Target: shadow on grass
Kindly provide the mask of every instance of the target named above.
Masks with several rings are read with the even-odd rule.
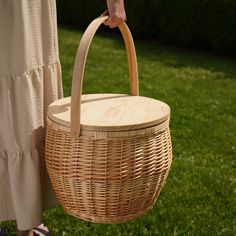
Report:
[[[134,39],[136,50],[137,56],[139,59],[139,55],[143,59],[157,62],[164,66],[177,69],[186,69],[184,68],[203,70],[216,74],[216,79],[236,79],[236,58],[228,58],[220,56],[211,52],[207,52],[188,49],[177,47],[170,46],[158,41],[150,40],[146,40]],[[112,39],[114,49],[124,50],[124,43],[118,29],[105,29],[104,31],[105,26],[101,26],[102,29],[99,29],[97,33],[101,39]],[[62,29],[69,29],[74,33],[83,32],[70,27],[64,26],[63,25]]]

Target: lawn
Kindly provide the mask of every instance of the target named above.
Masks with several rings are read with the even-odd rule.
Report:
[[[166,236],[173,235],[236,235],[236,60],[224,58],[208,53],[193,52],[186,50],[162,45],[149,41],[135,41],[139,68],[140,95],[150,97],[164,101],[171,106],[171,121],[170,125],[173,148],[173,162],[168,179],[152,211],[140,218],[125,224],[111,225],[101,225],[85,222],[68,215],[59,207],[45,210],[43,222],[51,229],[53,236],[98,235],[162,235]],[[114,35],[98,34],[94,40],[88,58],[84,80],[83,93],[97,93],[101,92],[120,93],[129,93],[129,83],[126,53],[120,35]],[[63,73],[63,82],[65,96],[70,96],[72,70],[77,47],[83,32],[60,27],[59,32],[60,55]],[[13,230],[13,223],[3,223],[9,230]]]

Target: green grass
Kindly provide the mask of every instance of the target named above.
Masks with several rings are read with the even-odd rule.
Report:
[[[51,230],[53,235],[73,236],[78,235],[185,235],[236,235],[236,61],[232,59],[222,58],[209,54],[193,52],[177,48],[168,47],[152,42],[136,41],[136,49],[138,58],[140,89],[140,95],[150,97],[164,101],[171,106],[171,122],[170,126],[173,146],[173,162],[167,182],[152,211],[140,218],[128,223],[116,225],[101,225],[84,222],[64,213],[60,207],[46,210],[44,214],[44,222]],[[88,57],[83,88],[83,93],[97,93],[101,92],[120,93],[129,93],[129,83],[126,53],[120,36],[97,35],[94,40]],[[59,33],[60,55],[63,73],[64,96],[70,96],[72,71],[76,50],[83,32],[60,28]],[[13,223],[3,223],[9,230],[13,230]]]

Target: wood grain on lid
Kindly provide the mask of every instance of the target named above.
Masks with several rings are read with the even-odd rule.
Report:
[[[82,95],[81,114],[81,128],[85,130],[104,131],[134,130],[153,126],[161,123],[165,121],[169,118],[170,112],[169,106],[163,102],[150,98],[139,96],[132,96],[124,94],[90,94],[86,95]],[[70,109],[71,97],[67,97],[54,102],[49,106],[48,115],[53,121],[65,126],[70,127]]]

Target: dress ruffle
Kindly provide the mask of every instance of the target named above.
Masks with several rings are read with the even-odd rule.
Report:
[[[4,75],[0,75],[0,178],[1,182],[0,193],[0,221],[11,220],[17,220],[18,229],[24,230],[29,229],[40,224],[42,219],[42,213],[44,209],[58,204],[56,196],[52,187],[46,170],[44,158],[44,149],[46,122],[46,117],[48,105],[54,101],[63,97],[60,62],[58,61],[26,71],[21,74]]]

